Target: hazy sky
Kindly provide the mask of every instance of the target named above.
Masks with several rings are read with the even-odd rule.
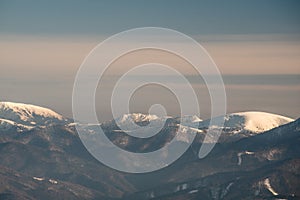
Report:
[[[0,0],[0,88],[1,100],[31,103],[49,107],[71,117],[71,102],[72,86],[75,75],[82,61],[95,45],[111,35],[132,28],[150,26],[170,28],[185,33],[200,42],[207,50],[218,66],[223,75],[237,75],[227,77],[225,82],[228,96],[228,112],[247,110],[262,110],[281,114],[293,117],[298,117],[300,102],[300,5],[299,1],[256,0],[246,1],[175,1],[140,1],[92,1],[30,1]],[[117,74],[121,69],[132,65],[137,61],[146,61],[150,57],[169,64],[180,66],[186,74],[193,75],[193,71],[175,58],[167,55],[161,56],[155,52],[149,52],[143,55],[128,57],[117,64],[111,74]],[[236,81],[240,74],[252,77],[254,81],[243,84],[243,78]],[[268,81],[258,86],[255,82],[266,78]],[[261,74],[269,75],[276,74],[280,76],[256,77]],[[204,118],[210,112],[203,108]],[[293,74],[292,83],[286,84],[291,78],[288,74]],[[144,111],[141,105],[137,111]]]

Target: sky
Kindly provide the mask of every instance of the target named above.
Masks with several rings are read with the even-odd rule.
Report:
[[[206,49],[217,65],[224,78],[228,100],[228,112],[233,112],[247,110],[261,110],[280,114],[296,118],[299,117],[300,91],[300,1],[259,0],[245,1],[218,1],[212,0],[208,1],[192,0],[182,1],[172,0],[160,1],[156,0],[150,1],[135,0],[121,1],[114,0],[106,1],[97,1],[93,0],[83,1],[34,1],[0,0],[0,87],[1,101],[10,101],[31,103],[49,107],[71,118],[72,88],[76,73],[84,59],[97,44],[112,35],[132,28],[143,27],[162,27],[177,30],[191,37],[200,43]],[[184,63],[169,55],[161,55],[156,52],[147,52],[142,55],[129,56],[116,64],[111,71],[111,75],[116,75],[125,68],[137,62],[148,61],[144,58],[156,58],[171,65],[178,65],[186,75],[191,76],[195,75],[193,70]],[[154,101],[152,96],[145,98],[145,92],[136,95],[136,107],[132,110],[145,112],[146,108],[141,102],[148,104]],[[203,119],[209,116],[208,102],[202,93],[203,84],[193,83],[200,98],[204,99],[202,107]],[[108,108],[109,104],[101,102],[98,107],[105,111],[103,115],[108,116]],[[170,114],[177,114],[175,106],[170,108]],[[164,103],[168,102],[169,96],[161,98]],[[165,95],[168,92],[156,91]],[[152,88],[148,93],[154,92]]]
[[[38,1],[30,0],[26,1],[6,0],[1,0],[1,6],[0,11],[2,33],[15,34],[51,35],[88,34],[112,34],[132,28],[144,26],[156,26],[174,29],[189,34],[197,35],[198,34],[267,34],[271,33],[298,34],[300,30],[299,24],[299,9],[300,3],[297,1],[289,1],[271,0],[261,1],[257,0],[249,1],[222,1],[210,0],[204,1],[194,0],[180,1],[176,0],[170,1],[161,1],[157,0],[149,1],[142,0],[120,1],[115,0],[100,1],[90,0],[86,2],[78,0],[52,1]]]

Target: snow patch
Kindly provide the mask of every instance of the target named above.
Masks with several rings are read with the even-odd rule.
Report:
[[[278,194],[272,187],[270,183],[270,182],[269,178],[268,178],[264,180],[264,185],[266,188],[267,189],[274,195],[278,195]]]
[[[188,185],[186,183],[182,185],[182,190],[186,190],[188,187]]]
[[[192,190],[187,193],[191,194],[196,193],[200,190]]]
[[[49,179],[49,182],[52,184],[58,184],[58,181],[57,181],[53,179]]]
[[[222,192],[221,195],[221,199],[223,199],[228,193],[230,189],[234,183],[232,181],[231,184],[230,182]]]
[[[242,163],[242,156],[245,155],[253,155],[254,153],[255,152],[245,151],[244,152],[240,152],[237,154],[238,158],[238,163],[236,164],[241,165]]]
[[[41,177],[33,177],[34,180],[40,181],[44,181],[45,179]]]
[[[150,198],[154,198],[155,196],[153,190],[150,194]]]

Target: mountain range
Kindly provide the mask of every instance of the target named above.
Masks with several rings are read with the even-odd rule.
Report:
[[[168,116],[162,117],[138,113],[126,114],[114,120],[98,124],[83,124],[89,134],[95,134],[97,125],[101,127],[108,138],[116,145],[126,150],[138,153],[149,152],[161,148],[173,139],[177,133],[181,135],[177,138],[178,142],[189,142],[189,132],[196,132],[196,137],[187,152],[179,159],[168,167],[154,172],[142,174],[133,174],[116,171],[102,164],[89,154],[82,143],[75,128],[76,123],[49,109],[27,104],[4,102],[0,102],[0,199],[131,199],[141,200],[146,199],[280,199],[300,199],[300,120],[295,120],[283,116],[261,112],[244,112],[229,114],[221,116],[225,122],[223,127],[209,127],[210,120],[202,120],[196,116],[172,117]],[[222,133],[214,149],[203,159],[198,159],[198,153],[208,129],[221,129]],[[127,135],[129,131],[139,133],[139,128],[149,124],[154,127],[164,124],[158,135],[146,138],[138,138]],[[127,129],[119,129],[119,124]],[[131,127],[133,121],[137,126]]]

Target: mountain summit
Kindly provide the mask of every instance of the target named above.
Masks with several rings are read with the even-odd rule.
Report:
[[[223,128],[226,130],[232,130],[236,132],[237,133],[241,131],[245,131],[255,133],[260,133],[294,121],[294,119],[293,119],[279,115],[264,112],[250,111],[248,112],[243,112],[228,114],[224,116],[216,117],[219,118],[224,118],[224,124]],[[200,123],[200,127],[208,127],[209,125],[210,120],[207,120]]]
[[[14,122],[18,124],[29,125],[45,125],[54,122],[58,122],[67,120],[64,117],[57,113],[47,108],[45,108],[38,106],[27,104],[20,103],[4,102],[0,102],[0,117],[1,121],[8,120],[11,122]]]

